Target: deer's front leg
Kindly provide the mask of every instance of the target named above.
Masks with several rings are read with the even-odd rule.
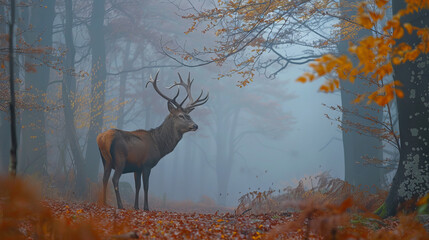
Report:
[[[149,211],[148,202],[148,196],[149,178],[151,170],[150,168],[145,168],[143,171],[143,178],[144,196],[144,209],[145,211]]]
[[[135,203],[134,207],[137,211],[139,208],[139,203],[138,205],[139,199],[139,191],[141,187],[141,174],[143,173],[139,172],[134,172],[135,184],[136,192],[135,199]]]

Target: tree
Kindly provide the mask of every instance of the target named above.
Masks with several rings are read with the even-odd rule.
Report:
[[[421,10],[413,11],[401,18],[400,19],[400,24],[407,28],[405,35],[396,43],[398,47],[404,43],[410,46],[426,46],[420,48],[421,54],[414,62],[410,61],[395,65],[394,70],[394,78],[400,81],[406,94],[403,98],[398,99],[399,126],[401,143],[400,158],[398,169],[393,179],[392,185],[388,196],[385,202],[385,209],[381,209],[380,215],[385,216],[390,216],[395,214],[397,210],[397,206],[405,201],[415,198],[421,197],[429,192],[429,131],[428,127],[429,111],[429,80],[428,82],[429,70],[427,66],[429,59],[429,35],[428,31],[429,23],[429,3],[426,1],[425,5],[420,5]],[[392,4],[394,14],[399,14],[410,5],[418,6],[418,2],[394,0]],[[408,22],[421,30],[413,28],[414,32],[407,29]],[[422,31],[424,27],[426,32]]]
[[[234,63],[234,68],[226,73],[221,73],[219,77],[230,76],[234,74],[241,76],[243,80],[238,81],[238,86],[245,86],[254,80],[255,71],[259,71],[271,79],[290,65],[303,65],[319,57],[324,53],[334,50],[340,34],[335,31],[327,32],[337,19],[341,19],[337,2],[313,0],[309,1],[273,1],[261,0],[257,1],[249,0],[244,1],[234,0],[232,1],[219,1],[208,8],[201,6],[202,10],[198,10],[193,4],[188,8],[195,12],[182,17],[194,21],[186,34],[190,34],[204,24],[208,27],[202,27],[201,32],[216,35],[215,46],[204,46],[203,50],[199,49],[193,49],[189,50],[183,47],[175,47],[169,46],[164,48],[166,54],[176,61],[186,66],[195,67],[214,63],[221,65],[227,61]],[[169,52],[180,55],[182,59],[177,58]]]
[[[88,134],[88,140],[85,159],[86,161],[87,176],[92,182],[96,182],[98,177],[99,163],[99,153],[96,141],[96,137],[101,131],[103,124],[105,93],[106,71],[106,55],[105,51],[104,26],[105,4],[105,0],[94,0],[92,5],[91,22],[89,27],[90,41],[90,46],[92,53],[91,87],[90,127]]]
[[[26,101],[30,102],[34,101],[40,107],[33,109],[29,109],[22,112],[22,126],[23,124],[21,143],[21,160],[20,168],[22,172],[30,174],[42,175],[46,175],[47,159],[45,123],[45,100],[47,87],[48,87],[50,68],[46,63],[49,62],[49,50],[52,46],[52,39],[53,23],[55,15],[55,1],[48,1],[42,5],[34,4],[28,9],[31,13],[27,23],[31,28],[23,33],[26,44],[30,46],[36,45],[40,48],[47,48],[47,54],[40,59],[30,54],[26,55],[25,60],[25,64],[28,70],[25,73],[25,86],[28,90],[29,94]]]
[[[62,100],[64,104],[64,118],[66,123],[65,130],[68,141],[75,164],[76,168],[76,178],[75,187],[76,193],[86,193],[86,183],[85,181],[86,177],[84,156],[78,140],[75,124],[74,110],[71,106],[70,94],[76,88],[75,71],[75,53],[76,53],[73,41],[73,0],[65,0],[65,7],[66,15],[64,32],[67,51],[67,54],[65,58],[65,74],[63,74],[62,91]]]
[[[344,132],[343,134],[351,132],[360,136],[364,136],[370,140],[379,140],[382,145],[376,149],[380,150],[383,158],[379,157],[372,157],[362,151],[358,152],[358,165],[365,167],[365,165],[370,165],[379,169],[379,174],[367,178],[372,179],[371,183],[372,184],[379,182],[379,187],[382,189],[388,189],[391,182],[391,172],[396,170],[398,164],[400,144],[399,143],[399,134],[397,120],[397,110],[396,101],[393,101],[380,110],[380,114],[383,117],[378,117],[378,114],[374,116],[357,111],[354,108],[348,109],[341,106],[328,106],[323,104],[325,107],[342,115],[342,117],[333,117],[328,114],[324,115],[330,120],[339,123],[338,127]],[[374,104],[367,106],[362,103],[358,106],[369,112],[376,112],[374,111],[382,106],[374,107]],[[369,149],[375,148],[379,145],[362,144]],[[361,189],[372,186],[370,185],[361,183],[355,186],[361,186]],[[369,188],[364,190],[375,191],[376,189],[374,188]],[[357,119],[360,121],[353,121],[350,119]],[[344,115],[350,116],[346,119]],[[360,148],[362,146],[355,146],[356,148]],[[378,177],[380,179],[373,179],[374,177]],[[354,144],[351,140],[350,144]],[[348,178],[346,174],[344,178]]]
[[[217,38],[216,46],[211,48],[204,47],[204,51],[179,49],[183,57],[181,61],[170,55],[174,59],[186,66],[199,66],[214,62],[219,64],[232,59],[234,66],[228,73],[220,74],[220,77],[229,76],[235,73],[241,76],[243,80],[238,83],[240,87],[245,86],[253,80],[255,71],[263,72],[267,77],[274,77],[290,65],[301,65],[309,62],[327,52],[345,52],[349,42],[378,31],[365,29],[357,23],[353,17],[356,11],[355,1],[342,1],[338,3],[329,1],[262,1],[219,1],[218,6],[203,10],[193,14],[187,14],[184,18],[194,20],[193,24],[188,32],[193,31],[204,22],[209,23],[203,32],[213,29]],[[345,161],[345,179],[352,184],[370,187],[375,186],[380,187],[382,177],[380,168],[371,164],[362,164],[364,157],[382,159],[381,139],[363,135],[352,129],[348,131],[343,131],[343,141]],[[343,112],[344,122],[353,122],[361,124],[368,124],[368,117],[376,117],[381,123],[382,113],[381,108],[376,106],[369,108],[351,103],[355,94],[369,91],[375,85],[355,85],[344,82],[341,88],[342,108],[350,110]],[[365,117],[359,118],[347,112],[356,112]],[[370,172],[372,177],[365,177]],[[363,77],[358,81],[366,81]],[[343,125],[343,130],[349,126]],[[330,32],[323,29],[332,29]],[[382,128],[378,125],[373,127]]]
[[[383,128],[381,124],[383,115],[382,107],[376,104],[369,106],[363,103],[353,103],[356,94],[360,94],[370,91],[374,91],[377,86],[363,76],[358,76],[353,84],[347,81],[340,82],[341,97],[342,113],[341,127],[342,129],[342,139],[344,152],[345,170],[345,181],[355,186],[359,186],[363,188],[368,188],[372,191],[377,191],[373,186],[381,189],[382,174],[382,170],[378,165],[365,163],[364,158],[383,160],[382,138],[376,137],[372,135],[363,134],[351,125],[371,125],[372,131],[379,131]],[[355,64],[357,59],[352,57],[347,51],[350,41],[355,42],[364,37],[373,35],[370,30],[360,27],[354,30],[352,37],[349,37],[351,24],[345,20],[353,19],[357,12],[356,5],[359,1],[350,0],[348,1],[341,1],[340,6],[342,16],[341,25],[341,40],[338,44],[338,54],[344,54],[350,57]]]
[[[243,147],[243,140],[250,138],[255,139],[260,136],[273,139],[282,137],[287,131],[292,123],[292,119],[290,115],[283,110],[280,103],[292,98],[290,94],[285,93],[284,89],[277,84],[273,83],[254,86],[250,91],[242,91],[236,88],[231,89],[231,87],[215,81],[216,86],[212,86],[210,90],[213,96],[210,100],[207,105],[212,116],[209,122],[210,130],[208,135],[212,137],[216,147],[214,154],[214,159],[213,163],[217,181],[218,203],[225,205],[228,192],[228,187],[233,167],[242,154],[239,148]]]
[[[6,173],[8,169],[10,157],[11,141],[10,143],[11,136],[10,125],[8,119],[9,118],[7,113],[8,109],[9,91],[0,91],[2,101],[5,104],[1,104],[0,113],[0,170]],[[2,79],[0,89],[6,89],[10,88],[9,83],[2,78],[7,75],[5,67],[2,67],[1,72]],[[11,31],[6,27],[7,25],[4,17],[0,20],[3,25],[4,22],[4,27],[1,27],[0,31],[0,35],[2,38],[6,38],[8,31]],[[6,16],[5,15],[5,11],[6,5],[0,5],[0,16]],[[7,50],[9,46],[7,46],[6,41],[2,42],[1,47]]]
[[[10,166],[9,171],[11,176],[14,177],[16,176],[17,168],[17,142],[16,131],[15,98],[15,88],[14,86],[15,82],[14,71],[14,41],[15,7],[15,1],[13,0],[11,2],[11,18],[9,28],[9,73],[10,95],[10,103],[9,108],[10,106],[11,126],[11,139],[10,162]]]
[[[32,25],[27,25],[27,21],[33,4],[20,2],[16,13],[18,21],[15,25],[16,27],[13,38],[16,39],[12,51],[16,55],[13,59],[13,66],[14,70],[13,74],[15,90],[14,89],[16,115],[15,126],[17,143],[20,142],[21,124],[22,112],[34,111],[40,113],[55,108],[50,104],[43,104],[45,99],[43,95],[39,96],[35,95],[32,88],[22,89],[22,74],[36,73],[39,68],[52,67],[52,63],[48,61],[49,57],[52,52],[52,49],[43,45],[38,45],[39,41],[31,43],[25,42],[34,30]],[[9,103],[11,99],[10,83],[6,79],[10,78],[9,70],[11,61],[9,57],[8,49],[10,35],[6,33],[9,27],[6,21],[9,4],[4,3],[0,3],[0,16],[2,23],[6,23],[2,26],[0,36],[6,41],[2,41],[0,53],[2,53],[0,58],[1,66],[1,70],[0,75],[2,80],[1,84],[0,93],[1,102],[0,107],[0,126],[1,144],[0,149],[1,167],[6,171],[9,164],[9,155],[11,147],[11,131],[10,126],[13,118],[8,113],[10,110]],[[40,130],[44,128],[34,123],[29,125],[32,130]],[[27,165],[25,161],[20,161],[20,169],[28,169]],[[40,160],[33,156],[32,162]],[[47,146],[41,145],[43,150]],[[33,140],[37,136],[32,136]],[[31,120],[27,119],[28,123]]]
[[[334,90],[338,85],[339,80],[352,81],[360,74],[368,76],[378,82],[388,75],[393,73],[394,81],[381,87],[373,92],[358,95],[355,101],[360,101],[367,98],[369,103],[374,102],[382,106],[387,104],[397,96],[400,143],[400,156],[398,168],[396,172],[386,202],[376,211],[379,215],[386,217],[396,214],[398,206],[407,201],[415,201],[429,192],[429,148],[428,143],[429,129],[426,124],[429,116],[429,105],[426,98],[429,94],[429,82],[425,79],[428,75],[428,68],[425,67],[428,61],[429,45],[429,33],[428,2],[394,0],[392,4],[394,15],[391,20],[387,21],[383,29],[383,35],[376,37],[371,36],[361,40],[358,44],[349,46],[349,51],[359,59],[359,64],[355,65],[348,57],[344,55],[337,57],[326,55],[319,59],[315,64],[310,64],[316,74],[308,73],[298,79],[300,81],[311,81],[332,71],[337,77],[326,82],[320,89],[327,92]],[[368,29],[373,27],[384,15],[387,1],[375,0],[378,9],[372,10],[365,4],[360,5],[358,18],[360,23]]]

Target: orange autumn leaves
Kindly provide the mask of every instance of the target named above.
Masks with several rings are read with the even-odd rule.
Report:
[[[401,98],[404,95],[402,91],[396,87],[401,86],[400,82],[396,81],[386,84],[382,82],[385,77],[393,73],[393,64],[398,65],[410,61],[415,61],[419,55],[429,53],[429,32],[427,28],[421,28],[413,26],[408,23],[401,24],[400,18],[405,15],[417,12],[421,9],[429,9],[429,0],[406,0],[407,7],[401,10],[388,21],[383,28],[383,35],[366,37],[357,44],[350,44],[349,52],[357,58],[358,62],[357,66],[353,64],[350,58],[345,55],[337,56],[327,54],[316,60],[316,62],[309,64],[314,73],[305,73],[296,80],[304,83],[327,75],[333,73],[335,77],[329,79],[318,89],[323,92],[331,92],[338,88],[340,80],[353,82],[358,76],[371,78],[375,82],[379,83],[379,87],[377,91],[356,96],[355,102],[359,102],[366,98],[368,99],[368,103],[374,102],[379,105],[384,106],[394,99],[395,95]],[[371,10],[368,3],[361,3],[358,9],[357,23],[363,27],[369,29],[373,28],[382,19],[385,14],[387,0],[375,0],[374,2],[378,9]],[[417,45],[413,46],[406,43],[397,44],[397,40],[404,36],[405,31],[409,34],[416,34],[420,41]]]

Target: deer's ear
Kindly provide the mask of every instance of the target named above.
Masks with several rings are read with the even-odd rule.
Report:
[[[175,113],[177,110],[173,103],[170,101],[168,101],[167,106],[168,104],[168,109],[170,113]]]

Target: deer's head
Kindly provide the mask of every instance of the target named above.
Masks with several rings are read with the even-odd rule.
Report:
[[[188,74],[188,78],[186,83],[184,82],[179,73],[178,74],[180,82],[176,82],[171,86],[167,88],[170,89],[177,86],[178,88],[177,92],[174,98],[170,98],[163,94],[158,88],[157,83],[159,71],[158,71],[153,80],[151,76],[149,81],[145,86],[151,82],[155,90],[160,96],[167,100],[168,109],[170,113],[167,119],[171,120],[175,129],[182,134],[189,131],[195,131],[199,128],[188,114],[198,106],[205,104],[208,100],[209,94],[203,97],[203,89],[198,98],[194,100],[191,93],[191,87],[193,82],[190,78],[190,73]],[[180,93],[180,86],[184,87],[187,94],[185,98],[179,103],[176,100]],[[188,98],[188,102],[185,108],[183,105]]]

